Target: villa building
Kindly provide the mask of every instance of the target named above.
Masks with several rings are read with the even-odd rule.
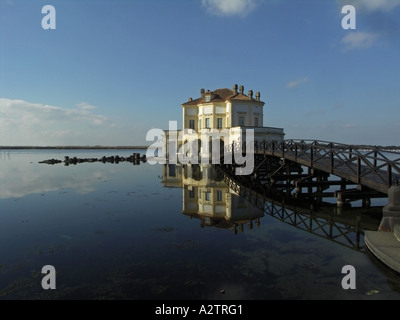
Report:
[[[174,144],[174,152],[177,152],[184,143],[196,139],[199,141],[198,150],[200,156],[209,155],[212,149],[211,137],[210,135],[208,145],[200,142],[200,135],[211,133],[221,133],[220,138],[220,150],[235,143],[242,146],[246,139],[247,130],[251,130],[254,134],[254,140],[258,141],[267,140],[284,140],[284,131],[282,128],[264,127],[264,112],[263,108],[265,104],[261,99],[260,91],[255,93],[251,90],[248,91],[247,96],[244,92],[244,86],[239,86],[235,84],[232,90],[227,88],[217,89],[213,91],[202,89],[200,91],[200,97],[196,99],[190,98],[186,102],[181,105],[183,119],[182,124],[183,126],[182,131],[168,131],[165,145],[164,145],[167,157],[172,149],[169,145]]]
[[[201,89],[199,98],[195,99],[189,98],[188,102],[182,103],[183,115],[183,129],[193,129],[197,131],[204,129],[220,129],[240,127],[250,127],[259,128],[263,127],[263,106],[266,104],[260,100],[260,92],[257,92],[253,98],[253,91],[249,90],[247,95],[244,94],[244,87],[240,86],[239,91],[236,83],[232,90],[228,89],[218,89],[213,91]],[[283,129],[274,130],[274,134],[278,135],[283,134]]]

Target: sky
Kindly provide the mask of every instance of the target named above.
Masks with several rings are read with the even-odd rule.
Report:
[[[400,0],[122,0],[0,0],[0,146],[108,145],[113,146],[151,145],[153,141],[146,141],[146,133],[153,128],[168,129],[169,121],[177,121],[180,129],[182,121],[182,103],[200,96],[200,89],[232,88],[234,84],[243,85],[245,90],[260,91],[264,107],[264,126],[284,128],[286,139],[311,139],[351,144],[400,145]],[[353,17],[342,7],[352,5],[355,10]],[[45,5],[51,5],[55,11],[42,10]],[[342,27],[353,23],[356,29]]]

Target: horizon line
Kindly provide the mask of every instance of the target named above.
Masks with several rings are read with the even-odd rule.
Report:
[[[77,146],[71,145],[61,145],[59,146],[0,146],[0,150],[11,149],[146,149],[150,147],[148,146],[106,146],[96,145],[92,146],[88,145],[83,146],[81,145]]]

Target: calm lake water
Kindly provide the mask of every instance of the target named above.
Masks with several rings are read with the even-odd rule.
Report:
[[[248,300],[271,299],[400,299],[400,276],[384,267],[366,252],[361,234],[360,249],[353,245],[358,236],[342,224],[331,226],[339,235],[333,239],[328,239],[315,223],[315,233],[306,231],[259,210],[235,194],[210,167],[179,167],[122,162],[118,164],[96,162],[66,166],[62,164],[50,165],[37,163],[52,158],[64,160],[64,156],[76,157],[128,156],[141,150],[0,150],[0,299],[216,299],[244,299]],[[41,285],[42,277],[41,270],[47,264],[56,268],[56,290],[44,290]],[[353,265],[356,270],[356,290],[343,290],[341,283],[344,276],[341,272],[344,265]],[[362,211],[371,227],[376,226],[377,220]],[[329,220],[318,220],[321,226],[328,224]],[[341,212],[339,217],[346,217],[346,212]],[[339,215],[332,207],[332,214]]]

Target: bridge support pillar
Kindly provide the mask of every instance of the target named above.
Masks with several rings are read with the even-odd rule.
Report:
[[[340,208],[342,208],[347,207],[352,205],[347,201],[346,200],[346,190],[341,190],[336,192],[337,203],[337,207]]]
[[[338,192],[337,195],[337,207],[340,208],[344,207],[345,201],[344,201],[342,192]]]
[[[393,232],[396,224],[400,225],[400,186],[391,186],[388,192],[388,204],[383,209],[383,217],[379,227],[379,231]]]
[[[364,197],[362,200],[362,208],[366,209],[369,208],[370,208],[371,204],[371,199],[368,197]]]

